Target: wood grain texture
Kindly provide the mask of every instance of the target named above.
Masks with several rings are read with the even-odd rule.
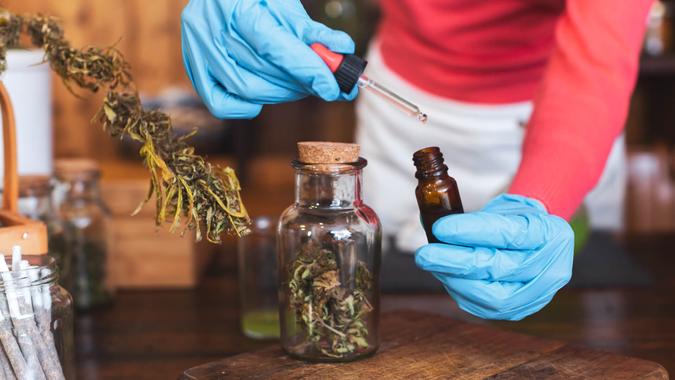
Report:
[[[167,228],[161,229],[155,226],[153,217],[112,217],[108,224],[108,248],[111,261],[110,270],[113,283],[120,288],[185,288],[195,286],[203,269],[202,252],[197,249],[192,235],[182,236],[170,233]]]
[[[155,223],[155,198],[151,199],[138,214],[131,215],[147,195],[149,183],[146,178],[130,179],[115,179],[114,171],[126,168],[125,175],[133,178],[139,169],[144,176],[144,169],[133,165],[118,165],[112,166],[105,164],[102,167],[104,175],[109,174],[101,185],[101,191],[104,202],[108,208],[112,210],[107,229],[111,276],[113,283],[119,288],[186,288],[195,286],[198,282],[207,261],[211,254],[209,244],[195,244],[194,234],[190,231],[181,234],[182,229],[171,234],[168,224],[159,228]]]
[[[489,378],[490,380],[543,379],[611,379],[616,380],[647,379],[651,380],[668,379],[668,374],[663,367],[653,362],[577,347],[566,346],[539,358],[525,363]]]
[[[219,374],[213,379],[362,379],[481,379],[485,378],[508,379],[532,378],[621,379],[668,379],[666,371],[658,364],[640,359],[628,358],[613,354],[566,346],[563,342],[543,339],[505,331],[481,325],[465,323],[443,316],[406,310],[385,315],[381,322],[383,327],[382,344],[379,352],[370,358],[346,364],[309,364],[289,358],[278,346],[240,355],[188,371],[184,379],[206,379],[206,371]]]

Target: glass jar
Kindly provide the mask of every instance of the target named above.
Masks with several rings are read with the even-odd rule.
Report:
[[[72,295],[77,309],[83,310],[106,304],[111,300],[112,289],[108,280],[108,271],[106,239],[107,239],[106,226],[109,212],[101,200],[99,185],[100,171],[95,161],[81,159],[73,160],[57,160],[55,166],[56,176],[64,190],[60,206],[60,214],[64,224],[65,251],[70,260],[70,278],[63,282]]]
[[[379,273],[381,253],[381,227],[378,217],[361,199],[362,170],[368,162],[361,157],[357,162],[348,164],[305,164],[295,160],[292,165],[295,169],[295,203],[285,210],[280,219],[278,231],[279,278],[281,344],[285,351],[296,358],[313,361],[349,361],[374,353],[379,345]]]
[[[26,217],[36,220],[42,221],[47,226],[48,238],[49,255],[55,258],[60,271],[59,276],[60,280],[70,278],[69,274],[70,260],[65,259],[65,246],[64,229],[53,201],[52,192],[54,188],[52,180],[49,176],[33,175],[19,177],[19,198],[18,202],[19,212]]]
[[[257,217],[252,220],[251,231],[248,235],[240,237],[238,241],[238,270],[241,311],[241,323],[244,334],[252,339],[279,338],[278,299],[278,288],[275,221],[268,217]]]
[[[71,379],[75,378],[73,328],[73,309],[72,300],[67,291],[57,284],[57,268],[55,259],[46,255],[39,256],[24,256],[22,264],[14,270],[2,272],[0,278],[0,343],[2,347],[0,353],[0,377],[4,379]]]

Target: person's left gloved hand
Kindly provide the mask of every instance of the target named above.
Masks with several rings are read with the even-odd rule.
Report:
[[[479,212],[452,215],[439,219],[433,226],[433,235],[445,244],[427,244],[416,251],[416,263],[421,269],[429,271],[440,281],[462,309],[481,318],[492,319],[519,320],[538,311],[548,304],[559,289],[569,282],[571,277],[574,246],[574,234],[569,224],[562,218],[549,214],[540,202],[520,195],[502,194],[491,201]]]

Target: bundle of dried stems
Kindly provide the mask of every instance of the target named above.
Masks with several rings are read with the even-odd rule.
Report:
[[[195,231],[197,240],[201,240],[204,229],[207,240],[218,243],[223,232],[240,235],[248,233],[249,219],[240,196],[240,186],[233,169],[209,165],[187,142],[191,135],[178,138],[173,131],[171,120],[167,114],[154,110],[144,110],[131,76],[130,67],[120,52],[114,47],[102,48],[95,47],[73,48],[65,38],[63,30],[56,19],[39,15],[16,15],[0,9],[0,71],[5,70],[7,49],[17,46],[22,33],[26,33],[33,45],[44,50],[45,58],[54,72],[58,74],[71,91],[73,85],[94,92],[104,88],[107,92],[104,102],[95,118],[112,137],[130,138],[141,143],[140,154],[150,174],[150,187],[148,196],[139,209],[154,195],[156,199],[156,224],[170,223],[172,232],[180,227]]]

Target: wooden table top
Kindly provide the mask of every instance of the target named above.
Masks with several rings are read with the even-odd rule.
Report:
[[[574,346],[558,340],[544,339],[507,331],[488,326],[464,322],[440,315],[400,309],[384,315],[381,320],[382,332],[380,349],[374,356],[350,363],[334,364],[308,364],[289,357],[276,345],[260,350],[242,354],[190,369],[181,380],[240,379],[321,379],[325,380],[356,379],[446,379],[450,378],[473,379],[522,379],[561,378],[592,379],[601,377],[607,379],[668,379],[667,371],[657,363]]]
[[[249,340],[240,331],[235,266],[231,263],[220,267],[222,271],[209,274],[198,288],[193,290],[143,290],[118,292],[113,307],[78,316],[76,320],[76,339],[79,379],[176,379],[184,370],[201,364],[268,347],[275,342]],[[478,320],[459,310],[446,294],[385,294],[382,298],[383,313],[405,309],[412,309],[450,316],[443,321],[448,327],[459,326],[457,320],[472,322],[470,330],[485,325],[545,339],[527,338],[549,352],[549,363],[568,363],[568,357],[572,354],[584,361],[594,361],[594,355],[606,355],[583,351],[584,355],[576,356],[585,347],[657,362],[671,373],[675,373],[675,275],[675,235],[629,237],[623,244],[632,252],[640,252],[633,259],[654,277],[654,283],[646,287],[564,288],[544,310],[520,322],[493,322]],[[502,374],[505,378],[520,378],[526,373],[548,374],[552,367],[531,360]],[[432,355],[443,355],[443,346],[439,346]],[[233,257],[231,251],[222,257]]]

